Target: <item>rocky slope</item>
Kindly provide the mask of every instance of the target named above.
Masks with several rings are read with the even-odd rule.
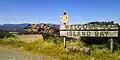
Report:
[[[35,33],[40,34],[44,33],[57,34],[58,36],[59,32],[59,25],[53,24],[46,24],[40,23],[42,24],[29,24],[26,28],[25,26],[26,31],[27,29],[29,33]]]

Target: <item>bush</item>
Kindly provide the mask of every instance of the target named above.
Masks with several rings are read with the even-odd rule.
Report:
[[[12,37],[16,37],[10,33],[9,32],[0,30],[0,38],[5,38]]]

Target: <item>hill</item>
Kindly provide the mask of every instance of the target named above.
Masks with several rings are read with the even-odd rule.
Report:
[[[28,26],[30,24],[25,23],[27,24],[6,24],[0,25],[0,29],[2,30],[6,30],[10,32],[20,32],[24,31],[24,27]]]

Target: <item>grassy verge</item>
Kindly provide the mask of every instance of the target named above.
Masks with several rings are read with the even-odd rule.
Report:
[[[41,40],[37,40],[33,42],[28,43],[24,41],[19,40],[14,38],[3,38],[5,39],[0,39],[0,44],[3,45],[9,45],[14,47],[18,47],[19,48],[27,51],[31,51],[31,52],[39,54],[39,53],[41,54],[45,54],[59,58],[62,60],[120,60],[120,51],[117,51],[113,53],[110,53],[109,49],[106,48],[105,50],[105,48],[103,49],[94,48],[91,54],[92,55],[87,55],[82,52],[71,52],[73,51],[69,52],[64,52],[63,45],[63,43],[59,42],[58,43],[54,43],[55,41],[50,39],[46,40],[42,40],[41,38]],[[73,44],[77,46],[82,46],[83,44],[81,42],[75,41],[74,42],[73,41],[68,41],[67,43],[68,45],[72,42],[74,43]]]

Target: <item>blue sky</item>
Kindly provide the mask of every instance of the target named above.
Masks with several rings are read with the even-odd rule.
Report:
[[[47,23],[60,24],[60,17],[63,11],[67,11],[67,12],[69,16],[69,23],[72,24],[77,24],[86,23],[92,21],[111,21],[111,20],[116,22],[120,22],[120,0],[0,0],[0,24],[9,23],[17,23],[15,24],[24,23]]]

